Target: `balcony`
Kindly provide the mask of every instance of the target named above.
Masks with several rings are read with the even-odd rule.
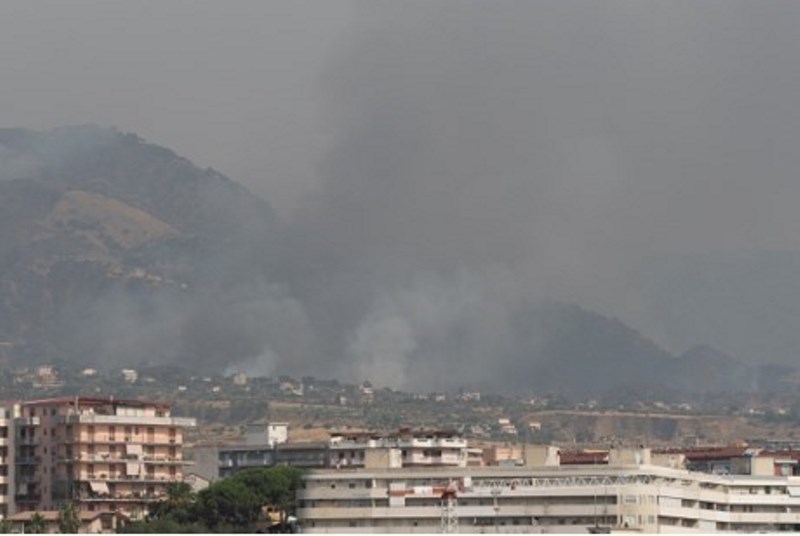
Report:
[[[15,427],[36,426],[40,426],[40,417],[18,417],[14,419]]]
[[[169,496],[165,493],[128,493],[122,494],[115,493],[107,495],[79,495],[78,500],[82,502],[91,502],[95,503],[108,502],[147,502],[160,501],[165,499]]]
[[[147,464],[162,465],[193,465],[194,462],[185,460],[178,458],[159,457],[149,456],[144,456],[140,460]]]
[[[99,480],[110,483],[112,482],[133,483],[161,483],[166,484],[181,481],[182,475],[167,476],[157,475],[134,475],[116,474],[95,473],[83,475],[77,479],[83,481]]]
[[[39,444],[39,439],[35,437],[19,437],[16,441],[17,445],[24,446],[35,446]]]
[[[124,425],[135,426],[163,426],[186,427],[192,427],[196,426],[196,419],[183,417],[155,417],[133,416],[104,415],[94,414],[75,414],[58,417],[58,422],[69,424]]]
[[[15,461],[15,465],[39,465],[41,462],[41,456],[25,456],[23,457],[17,457]]]
[[[125,493],[124,494],[116,493],[110,494],[92,495],[85,493],[79,495],[78,500],[82,502],[92,502],[96,503],[103,502],[149,502],[163,500],[169,496],[165,493]]]

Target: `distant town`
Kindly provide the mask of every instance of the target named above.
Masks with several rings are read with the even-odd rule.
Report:
[[[533,393],[521,396],[463,388],[453,392],[406,392],[373,384],[367,380],[357,384],[311,377],[255,377],[234,371],[227,375],[192,375],[182,368],[166,366],[127,368],[105,371],[92,367],[61,366],[54,364],[1,370],[0,375],[0,400],[12,401],[74,395],[156,400],[171,404],[174,414],[197,419],[197,426],[187,435],[190,443],[240,441],[246,426],[269,421],[290,423],[292,440],[321,440],[341,430],[395,430],[406,427],[442,428],[453,430],[473,441],[511,443],[555,443],[583,447],[647,444],[653,446],[724,444],[743,441],[757,446],[791,445],[800,440],[796,426],[800,421],[800,394],[788,390],[781,393],[744,392],[688,397],[666,394],[663,398],[645,389],[619,390],[603,398],[570,399],[554,392]]]
[[[600,400],[571,401],[552,395],[513,397],[464,389],[454,393],[408,393],[372,385],[369,381],[350,385],[334,380],[250,377],[240,371],[226,376],[187,376],[175,368],[124,368],[107,374],[95,368],[72,370],[45,365],[2,372],[3,411],[0,415],[0,516],[6,532],[63,532],[65,504],[75,509],[76,528],[83,532],[113,532],[141,528],[154,521],[153,513],[174,507],[176,484],[195,494],[254,471],[287,466],[302,471],[301,484],[291,491],[291,504],[262,504],[247,529],[317,532],[479,532],[687,531],[800,530],[800,449],[793,431],[797,416],[790,401],[747,399],[720,409],[731,401],[710,400],[673,403],[642,398],[610,405]]]

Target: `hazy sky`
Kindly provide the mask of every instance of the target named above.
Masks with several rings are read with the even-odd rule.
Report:
[[[800,250],[800,149],[800,3],[787,1],[483,1],[359,2],[294,0],[285,2],[0,2],[0,125],[39,128],[91,122],[133,132],[236,179],[268,199],[283,217],[335,247],[343,265],[369,269],[386,289],[349,341],[352,353],[369,353],[374,338],[386,352],[413,353],[415,323],[448,317],[440,308],[487,307],[525,294],[571,300],[621,318],[675,352],[705,341],[745,358],[757,348],[747,342],[773,336],[769,304],[752,310],[734,298],[737,328],[717,328],[708,318],[726,312],[695,307],[684,324],[669,321],[685,303],[678,300],[665,313],[663,296],[688,293],[679,279],[671,285],[653,283],[654,267],[701,253]],[[738,328],[760,322],[748,336]]]

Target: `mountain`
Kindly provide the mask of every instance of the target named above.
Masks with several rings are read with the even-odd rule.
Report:
[[[452,389],[462,385],[519,393],[550,391],[580,397],[631,391],[672,394],[772,388],[794,369],[747,366],[710,347],[697,347],[677,358],[622,322],[568,303],[463,299],[471,284],[447,294],[435,285],[419,292],[391,293],[370,279],[370,262],[360,257],[348,263],[327,260],[329,243],[315,249],[319,238],[278,220],[267,202],[218,172],[199,168],[170,150],[113,129],[82,125],[41,132],[19,129],[0,129],[0,361],[16,364],[63,362],[84,366],[179,366],[198,373],[243,368],[254,374],[307,374],[364,380],[365,374],[406,375],[406,389]]]
[[[540,392],[550,390],[575,397],[608,395],[618,389],[633,390],[642,393],[659,393],[663,398],[678,397],[685,393],[728,392],[775,389],[776,374],[786,378],[789,368],[779,367],[780,371],[772,371],[773,367],[755,367],[744,364],[731,357],[708,346],[699,345],[679,356],[674,356],[619,320],[588,311],[574,304],[549,303],[542,306],[529,308],[516,314],[515,324],[520,332],[538,333],[538,341],[520,345],[528,355],[514,355],[508,366],[524,373],[512,377],[518,382],[524,378],[529,386]],[[530,363],[527,368],[520,368],[520,363]],[[521,383],[511,384],[520,391]]]
[[[21,129],[0,129],[0,302],[0,340],[13,344],[10,354],[18,360],[48,361],[55,359],[89,363],[159,360],[166,353],[211,365],[216,357],[197,351],[182,332],[193,329],[184,323],[187,317],[213,316],[217,307],[208,306],[220,297],[249,292],[248,287],[259,284],[274,266],[264,252],[276,250],[277,223],[269,204],[211,168],[203,171],[167,149],[147,143],[136,136],[90,125],[37,132]],[[224,307],[224,298],[215,305]]]

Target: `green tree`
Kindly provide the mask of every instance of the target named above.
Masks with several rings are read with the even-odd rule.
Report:
[[[46,527],[46,523],[45,519],[39,512],[35,512],[32,516],[29,521],[25,526],[25,532],[36,534],[40,534],[45,532]]]
[[[215,530],[224,526],[236,527],[246,529],[252,527],[257,520],[261,510],[262,503],[258,496],[247,486],[240,481],[230,478],[215,483],[200,492],[193,509],[194,516],[201,521],[210,529]]]
[[[241,482],[256,495],[262,506],[270,506],[281,512],[281,521],[285,523],[285,516],[294,513],[296,509],[296,493],[302,482],[302,473],[299,469],[292,467],[274,467],[270,468],[255,468],[242,471],[234,475],[232,479]]]
[[[168,485],[166,500],[160,501],[152,505],[150,509],[150,517],[153,519],[163,519],[170,518],[179,523],[191,523],[193,519],[190,511],[197,498],[190,485],[184,482],[176,482]]]
[[[6,519],[0,519],[0,534],[4,534],[11,533],[12,527],[11,528],[11,523]]]
[[[196,495],[189,484],[185,482],[175,482],[169,484],[167,488],[167,503],[170,509],[187,509],[196,499]]]
[[[78,511],[75,506],[71,501],[68,501],[63,504],[59,510],[58,519],[58,525],[60,533],[71,534],[77,534],[81,524]]]

